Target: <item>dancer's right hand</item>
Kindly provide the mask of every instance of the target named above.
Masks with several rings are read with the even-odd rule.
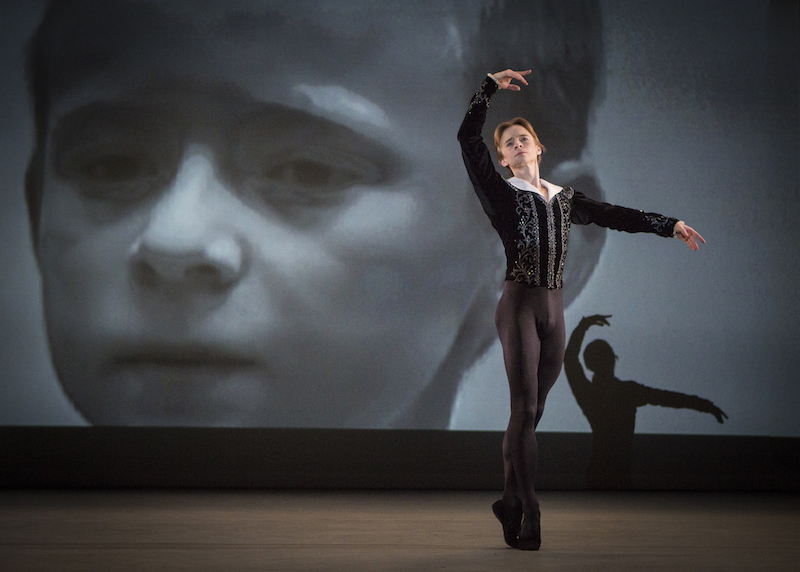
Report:
[[[507,89],[513,91],[520,91],[521,87],[511,82],[515,79],[525,85],[529,85],[524,76],[530,74],[532,70],[530,69],[522,71],[516,71],[509,69],[491,74],[498,83],[500,89]]]

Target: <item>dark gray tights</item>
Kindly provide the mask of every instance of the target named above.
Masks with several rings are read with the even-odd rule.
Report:
[[[503,451],[505,479],[503,500],[511,506],[515,496],[521,500],[524,514],[530,515],[539,508],[534,485],[538,451],[535,429],[542,415],[547,394],[554,384],[563,366],[566,337],[563,313],[562,291],[528,286],[507,280],[495,314],[496,325],[502,346],[511,399],[511,415],[503,443]]]

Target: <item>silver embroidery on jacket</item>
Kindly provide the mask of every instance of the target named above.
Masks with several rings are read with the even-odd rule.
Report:
[[[519,218],[518,229],[520,237],[517,241],[518,256],[512,271],[512,276],[515,282],[523,282],[529,285],[540,286],[539,273],[540,266],[539,231],[539,220],[534,201],[533,193],[515,190],[512,186],[516,197],[516,212]]]
[[[566,188],[556,196],[560,208],[561,216],[561,254],[555,278],[555,288],[561,288],[563,283],[563,273],[569,239],[571,215],[571,200],[574,195],[574,191],[570,188]]]
[[[549,202],[536,193],[517,190],[510,185],[515,192],[516,212],[519,219],[518,227],[519,237],[516,242],[517,258],[511,270],[511,276],[514,281],[534,286],[544,286],[550,289],[562,288],[564,264],[568,245],[570,228],[571,200],[575,192],[568,188],[557,194],[553,201]],[[541,240],[545,237],[539,234],[541,230],[547,230],[547,253],[546,268],[542,268]],[[545,204],[545,221],[540,221],[536,207],[537,199]],[[559,221],[555,220],[556,208],[559,212]],[[540,223],[544,223],[546,229],[540,229]],[[556,246],[560,246],[560,254]]]
[[[487,93],[486,88],[487,82],[492,80],[487,79],[475,93],[472,98],[469,105],[468,109],[468,113],[472,112],[474,107],[481,106],[488,109],[491,97]]]
[[[644,217],[647,222],[656,233],[659,234],[663,233],[666,228],[669,224],[670,220],[668,217],[661,215],[656,215],[648,213],[644,213]]]
[[[553,202],[544,201],[546,205],[546,221],[548,237],[548,252],[546,284],[548,288],[556,288],[556,279],[555,275],[556,261],[556,235],[555,220],[553,206]]]

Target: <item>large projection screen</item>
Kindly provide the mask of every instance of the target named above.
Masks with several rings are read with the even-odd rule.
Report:
[[[530,88],[495,95],[486,129],[519,114],[531,120],[546,148],[543,177],[611,203],[678,217],[697,229],[708,242],[694,253],[678,240],[574,226],[564,280],[568,338],[585,315],[610,315],[610,326],[589,328],[582,346],[603,338],[617,357],[615,375],[648,395],[635,413],[637,433],[800,437],[800,324],[800,209],[798,87],[798,11],[796,2],[522,1],[383,2],[350,1],[63,2],[4,1],[0,10],[0,279],[3,328],[0,346],[0,425],[95,425],[503,430],[508,420],[508,390],[493,318],[505,271],[502,248],[469,184],[455,136],[467,105],[486,73],[506,68],[533,68]],[[588,419],[563,373],[550,394],[540,432],[590,432]],[[689,396],[710,400],[728,417],[722,423]]]

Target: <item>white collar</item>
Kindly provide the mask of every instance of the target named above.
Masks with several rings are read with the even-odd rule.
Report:
[[[543,196],[540,190],[525,180],[516,177],[512,177],[506,180],[508,183],[521,190],[531,192],[535,192],[541,196]],[[544,180],[545,179],[540,179],[540,184],[548,190],[549,197],[552,199],[556,194],[563,191],[563,187],[555,185]]]

